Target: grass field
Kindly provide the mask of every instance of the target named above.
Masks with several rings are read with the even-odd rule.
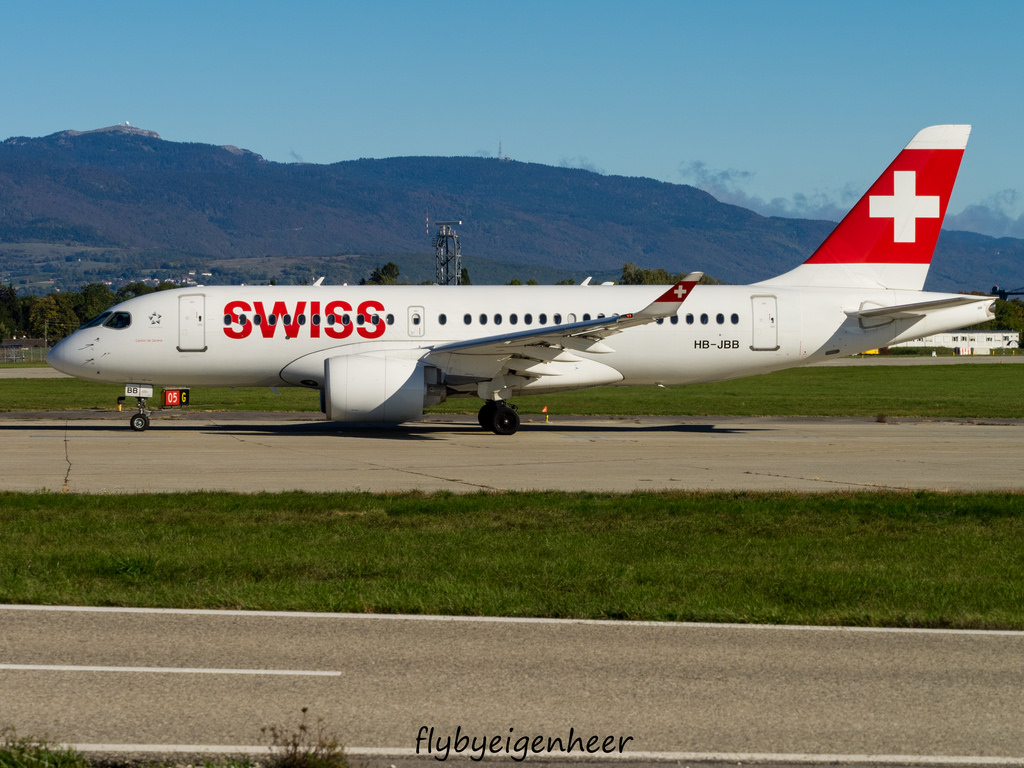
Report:
[[[891,416],[934,418],[1024,418],[1024,365],[994,363],[982,365],[911,366],[867,366],[800,368],[732,381],[682,387],[605,387],[553,395],[521,397],[513,399],[522,414],[538,414],[545,405],[552,414],[631,415],[846,416],[874,417],[881,413]],[[0,411],[97,408],[110,411],[123,390],[117,386],[66,379],[7,379],[0,381]],[[192,392],[192,410],[320,411],[317,391],[282,387],[277,395],[268,389],[195,388]],[[479,406],[478,399],[453,399],[429,410],[438,413],[475,413]]]
[[[1021,494],[574,494],[426,495],[308,494],[255,495],[203,494],[114,497],[0,493],[0,602],[489,615],[1024,629],[1024,502]],[[678,388],[602,388],[561,395],[516,398],[521,413],[575,414],[889,416],[936,418],[1024,418],[1024,365],[806,368],[722,383]],[[0,380],[0,410],[113,408],[119,387],[64,379]],[[319,411],[318,393],[306,390],[206,389],[193,389],[193,409]],[[474,412],[478,401],[454,399],[435,411]]]
[[[108,497],[0,493],[0,602],[186,607],[854,625],[1024,629],[1024,521],[1019,494],[858,493],[825,495],[700,493],[435,495],[305,494],[181,494]]]

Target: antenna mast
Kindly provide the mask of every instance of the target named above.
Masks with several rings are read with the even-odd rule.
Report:
[[[454,227],[461,226],[462,221],[434,222],[438,229],[435,241],[436,285],[460,285],[462,268],[461,263],[461,243]]]

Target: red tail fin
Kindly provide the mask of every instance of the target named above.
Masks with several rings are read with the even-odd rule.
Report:
[[[924,283],[970,131],[969,125],[940,125],[923,129],[910,142],[810,258],[796,269],[766,283],[783,285],[867,285],[920,290]]]

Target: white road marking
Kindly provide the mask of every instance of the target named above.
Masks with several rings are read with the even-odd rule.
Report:
[[[252,669],[185,668],[169,667],[136,667],[114,666],[22,664],[14,664],[0,663],[0,671],[38,671],[85,672],[142,673],[177,674],[249,675],[304,676],[339,677],[343,674],[339,671]]]
[[[796,631],[886,633],[908,634],[971,635],[995,637],[1015,637],[1024,639],[1024,632],[1015,630],[981,630],[963,629],[793,625],[641,621],[484,616],[376,614],[348,613],[197,609],[180,609],[121,607],[58,606],[15,604],[0,604],[0,610],[25,611],[148,614],[223,617],[298,618],[307,619],[389,621],[420,621],[445,622],[580,625],[619,627],[647,627],[720,629],[762,631],[773,630]]]
[[[927,765],[1000,766],[1024,766],[1024,757],[993,757],[922,755],[824,754],[659,752],[581,753],[575,751],[571,753],[560,752],[544,753],[550,758],[583,758],[591,760],[638,762],[718,762],[767,764],[771,763],[816,765],[823,764]],[[223,754],[267,754],[271,749],[267,746],[245,745],[172,745],[150,744],[68,744],[69,748],[83,753],[146,753]],[[344,747],[344,753],[349,756],[364,757],[416,757],[416,750],[411,748]],[[535,759],[541,759],[541,755],[530,755]],[[420,758],[428,757],[421,750]]]

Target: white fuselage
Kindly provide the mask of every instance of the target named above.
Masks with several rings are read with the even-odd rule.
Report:
[[[165,291],[134,298],[114,307],[106,323],[81,328],[54,347],[47,359],[55,368],[81,378],[114,383],[146,383],[161,386],[298,386],[324,388],[324,360],[341,355],[383,353],[428,360],[454,379],[474,375],[472,355],[438,355],[431,350],[446,343],[485,338],[640,310],[666,289],[658,286],[208,286]],[[982,322],[989,317],[984,304],[948,308],[920,317],[893,320],[870,327],[845,313],[869,307],[902,305],[951,295],[912,291],[787,287],[755,284],[740,286],[700,285],[673,316],[605,337],[601,352],[567,349],[565,359],[591,361],[618,374],[575,381],[556,374],[535,376],[527,391],[552,391],[602,383],[629,385],[679,385],[733,378],[860,352],[902,340]],[[453,386],[448,394],[476,394]],[[480,358],[485,368],[494,357]]]

